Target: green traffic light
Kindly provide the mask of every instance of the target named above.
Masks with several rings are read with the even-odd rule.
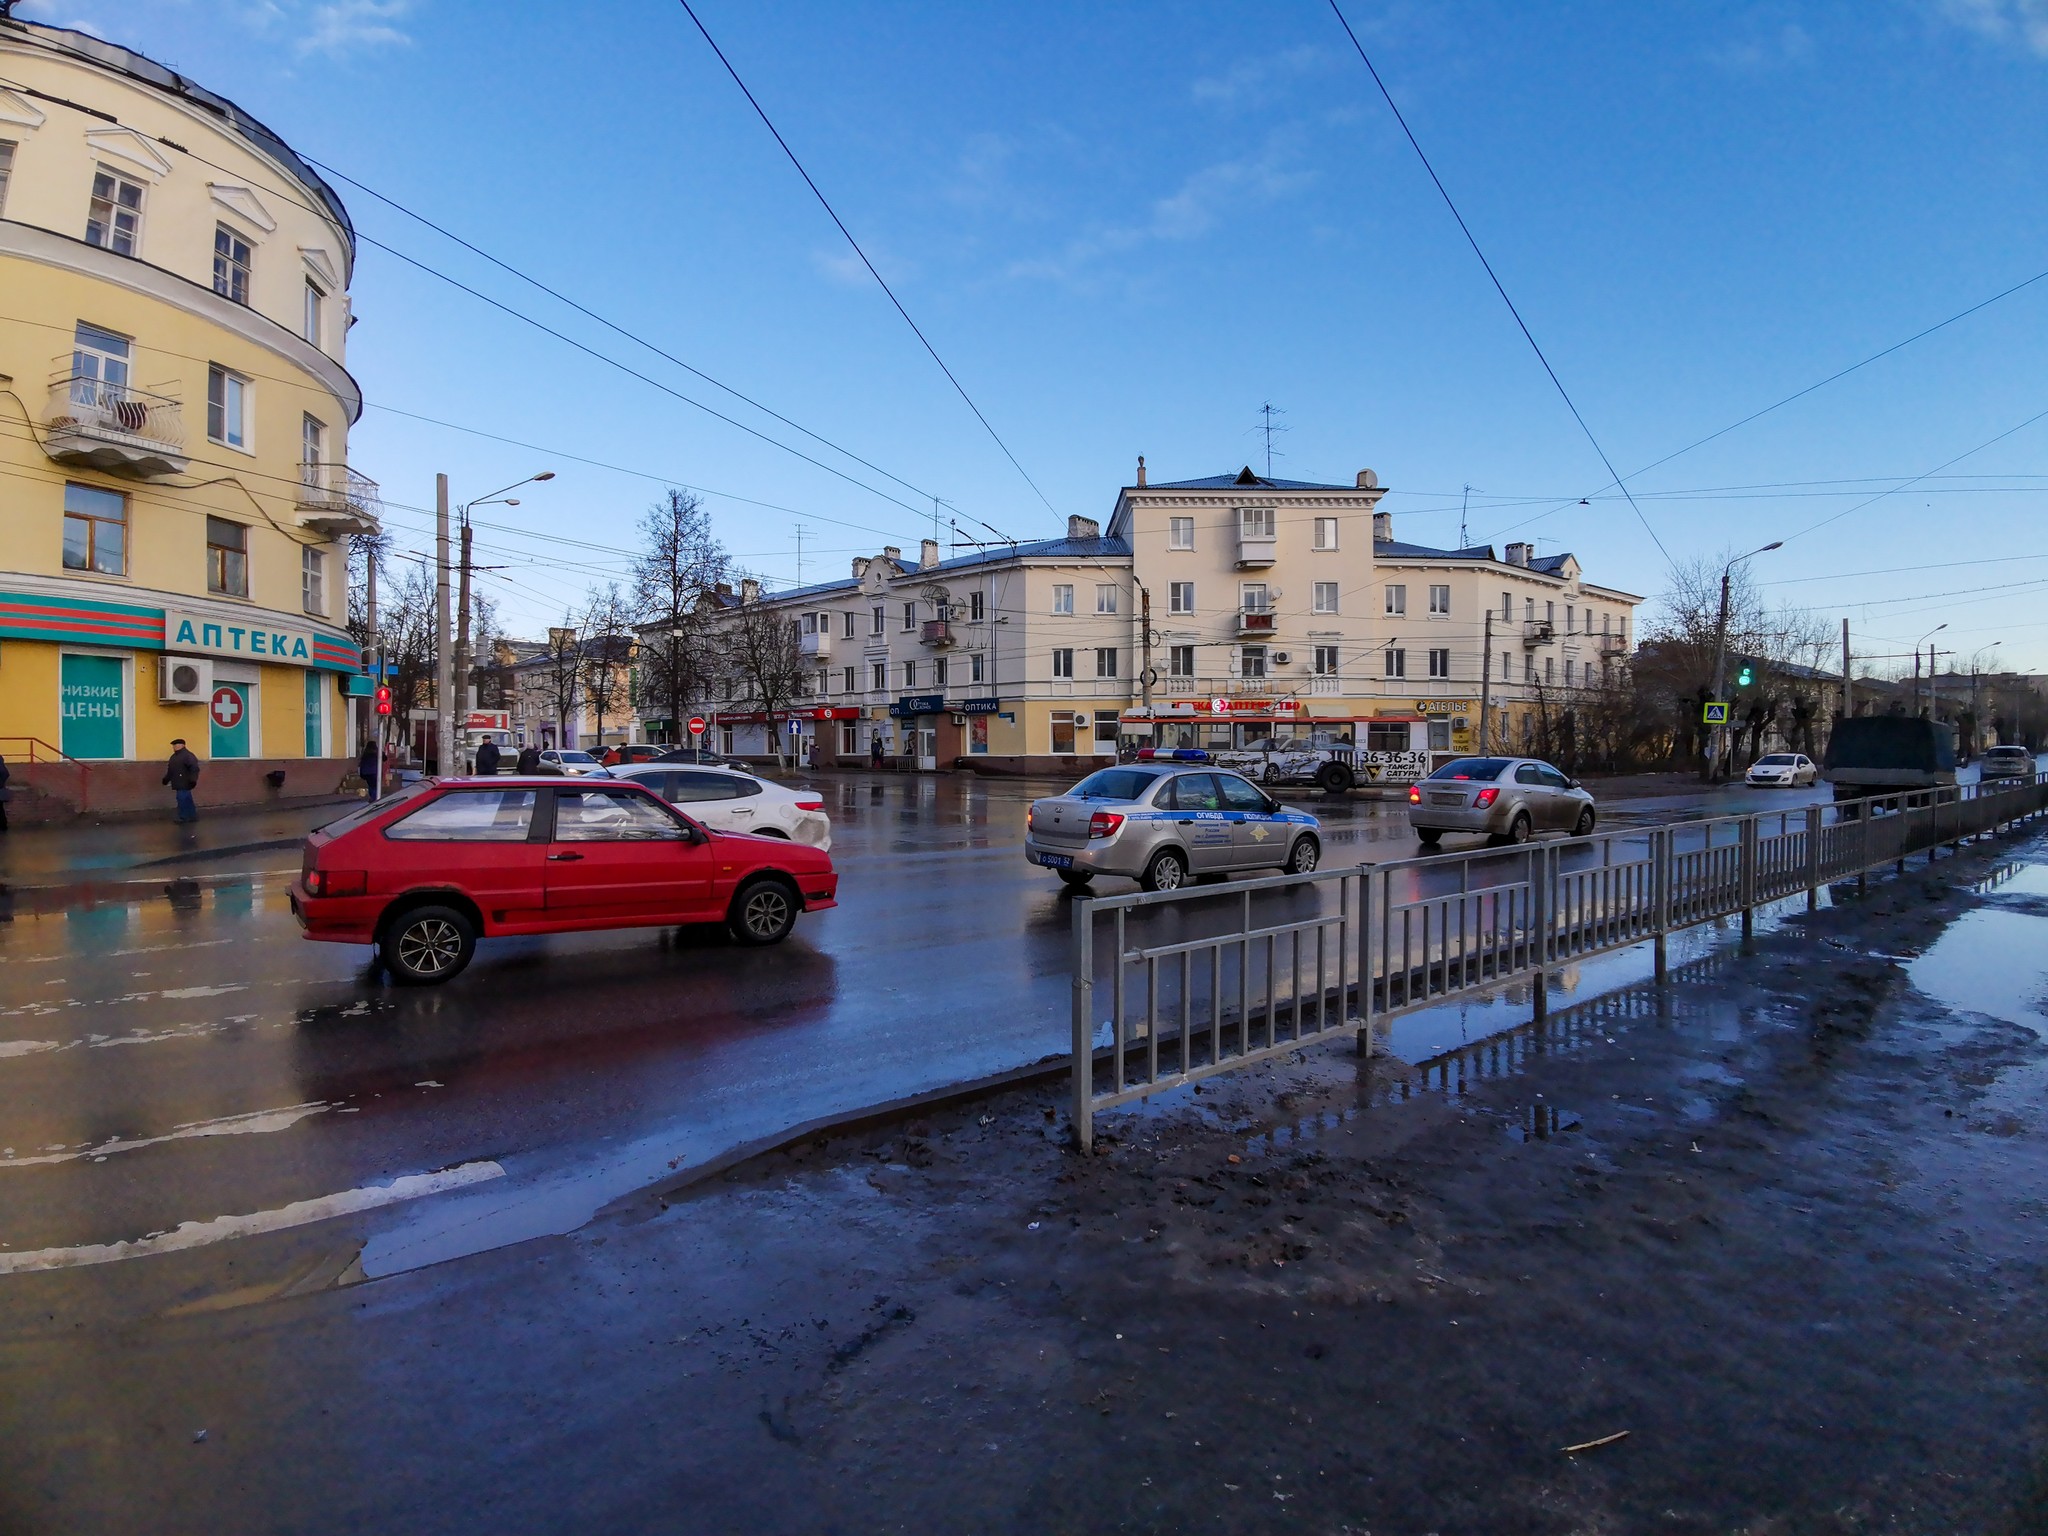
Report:
[[[1753,679],[1752,669],[1744,664],[1738,675],[1738,686],[1745,687],[1751,686]]]

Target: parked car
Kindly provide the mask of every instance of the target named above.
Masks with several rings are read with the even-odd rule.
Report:
[[[621,766],[654,761],[669,749],[660,745],[647,743],[627,743],[606,748],[600,757],[601,765],[608,767]]]
[[[614,769],[616,778],[645,785],[671,803],[685,808],[687,815],[718,830],[787,838],[825,851],[831,847],[831,824],[821,795],[815,790],[793,790],[741,770],[709,765],[661,763]]]
[[[2035,753],[2022,745],[2000,745],[1986,749],[1980,767],[1980,781],[2015,778],[2032,778],[2037,772]]]
[[[1818,766],[1804,754],[1790,753],[1775,753],[1758,757],[1745,774],[1745,784],[1754,787],[1806,787],[1815,783],[1819,775]]]
[[[1527,758],[1467,757],[1448,761],[1409,790],[1409,821],[1423,847],[1437,847],[1445,833],[1483,834],[1520,844],[1539,832],[1558,831],[1577,836],[1590,836],[1597,821],[1593,798],[1581,785],[1547,762]]]
[[[542,750],[539,756],[539,773],[571,776],[606,775],[607,771],[595,756],[587,752],[575,749],[551,749]]]
[[[676,747],[662,751],[650,761],[662,764],[683,763],[746,769],[748,764],[737,758],[729,757],[707,749],[698,747]]]
[[[1852,717],[1835,722],[1823,760],[1822,775],[1832,782],[1835,801],[1840,802],[1874,796],[1953,785],[1956,781],[1955,727],[1923,718],[1885,715]]]
[[[1316,869],[1320,855],[1320,824],[1315,816],[1283,806],[1236,772],[1154,762],[1099,769],[1062,795],[1034,801],[1027,812],[1026,857],[1031,863],[1055,870],[1070,887],[1082,887],[1099,873],[1135,878],[1148,890],[1176,890],[1194,876],[1272,867],[1301,875]]]
[[[568,785],[557,777],[429,781],[350,813],[306,837],[300,874],[290,890],[291,907],[307,939],[376,945],[393,978],[408,984],[449,981],[469,963],[480,937],[722,922],[742,944],[770,944],[787,937],[799,913],[835,906],[837,876],[827,853],[798,843],[706,829],[637,783]]]
[[[1333,733],[1317,731],[1304,736],[1268,737],[1249,747],[1212,753],[1213,761],[1270,786],[1282,784],[1314,784],[1329,793],[1340,794],[1352,788],[1357,779],[1353,744]]]

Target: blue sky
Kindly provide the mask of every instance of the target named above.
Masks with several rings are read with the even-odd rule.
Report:
[[[1575,550],[1593,578],[1651,595],[1665,587],[1665,558],[1606,477],[1490,287],[1322,0],[1260,5],[701,2],[704,20],[1058,515],[1012,470],[852,256],[681,11],[663,0],[551,7],[442,0],[38,1],[23,14],[90,27],[159,57],[239,101],[307,152],[431,217],[891,473],[1015,537],[1047,536],[1070,511],[1102,518],[1142,452],[1156,478],[1193,477],[1259,461],[1258,406],[1286,410],[1275,473],[1313,480],[1377,469],[1402,538],[1455,543],[1460,487],[1472,484],[1471,538]],[[1855,0],[1686,6],[1349,0],[1345,9],[1523,313],[1615,463],[1628,472],[2048,267],[2048,5],[2041,0]],[[1961,655],[1999,640],[2005,664],[2048,671],[2048,541],[2038,531],[2048,419],[1815,532],[1802,531],[2048,410],[2048,280],[1633,483],[1645,517],[1677,559],[1790,539],[1756,566],[1773,595],[1852,619],[1862,652],[1901,651],[1938,622]],[[770,580],[794,579],[799,522],[809,580],[844,571],[850,554],[930,533],[930,517],[855,487],[587,357],[366,245],[357,270],[351,364],[371,401],[352,454],[395,503],[430,507],[436,469],[472,497],[545,466],[560,475],[488,521],[620,549],[664,478],[708,489],[727,546]],[[923,497],[794,435],[344,186],[362,230],[913,505]],[[494,592],[516,629],[542,626],[623,555],[485,531]],[[545,454],[426,424],[384,406],[542,446]],[[398,507],[393,530],[417,544],[425,519]]]

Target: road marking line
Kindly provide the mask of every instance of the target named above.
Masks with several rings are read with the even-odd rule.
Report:
[[[75,1268],[192,1249],[228,1240],[285,1230],[503,1178],[505,1170],[495,1161],[478,1161],[431,1173],[402,1176],[387,1185],[363,1187],[293,1203],[277,1209],[182,1224],[173,1231],[142,1239],[18,1252],[0,1251],[0,1275]]]
[[[0,1168],[53,1164],[90,1158],[99,1159],[110,1155],[185,1139],[242,1134],[256,1134],[285,1130],[311,1116],[334,1107],[323,1101],[312,1101],[281,1109],[247,1112],[206,1121],[183,1123],[164,1135],[126,1140],[114,1137],[105,1142],[55,1153],[18,1157],[0,1157]]]

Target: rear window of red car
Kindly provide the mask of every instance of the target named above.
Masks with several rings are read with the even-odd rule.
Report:
[[[425,782],[420,782],[350,811],[333,821],[324,824],[315,830],[330,837],[340,836],[362,825],[372,818],[386,814],[405,802],[417,799],[431,790],[433,786]]]
[[[538,797],[536,789],[459,789],[437,796],[385,829],[386,839],[403,841],[522,842],[528,838]]]

